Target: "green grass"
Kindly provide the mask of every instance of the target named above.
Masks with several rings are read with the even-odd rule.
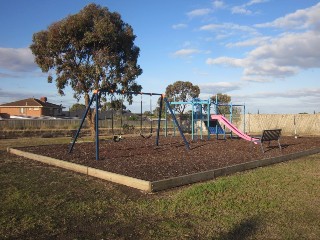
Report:
[[[22,146],[49,143],[67,142],[71,139],[16,139],[11,142],[0,140],[1,151],[0,170],[0,239],[140,239],[316,239],[320,234],[320,167],[319,154],[297,160],[216,179],[216,180],[175,189],[155,194],[144,194],[139,191],[32,161],[27,161],[20,157],[7,154],[4,150],[7,146]]]

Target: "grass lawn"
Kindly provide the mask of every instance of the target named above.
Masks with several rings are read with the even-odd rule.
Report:
[[[24,139],[0,140],[0,239],[317,239],[320,235],[320,154],[292,161],[229,176],[206,182],[154,194],[147,194],[122,186],[28,160],[4,152],[7,146],[20,146],[69,142],[68,138],[50,139]]]

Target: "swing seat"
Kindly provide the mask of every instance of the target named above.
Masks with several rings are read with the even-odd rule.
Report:
[[[122,138],[122,136],[120,135],[114,135],[113,138],[114,143],[115,142],[119,142]]]
[[[141,131],[140,132],[140,136],[146,139],[150,138],[152,135],[152,133],[151,133],[147,136],[143,135]]]

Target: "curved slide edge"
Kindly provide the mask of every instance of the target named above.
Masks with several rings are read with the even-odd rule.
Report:
[[[217,120],[224,124],[225,126],[238,136],[243,139],[247,141],[252,141],[250,142],[258,143],[255,141],[259,141],[259,139],[250,137],[250,136],[246,134],[241,131],[227,119],[224,116],[220,115],[211,115],[211,119],[213,120]]]

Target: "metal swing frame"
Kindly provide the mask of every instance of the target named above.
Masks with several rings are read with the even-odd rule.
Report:
[[[130,92],[120,91],[112,91],[105,89],[100,89],[94,91],[82,119],[79,127],[74,138],[72,143],[69,146],[69,151],[67,152],[71,153],[79,135],[84,122],[86,117],[93,102],[94,100],[95,102],[95,107],[96,111],[95,120],[95,140],[96,152],[95,157],[96,155],[96,160],[99,160],[99,106],[99,102],[101,95],[101,93],[110,93],[127,94],[138,95],[138,94],[151,95],[149,94],[161,96],[161,99],[159,109],[159,113],[157,130],[156,141],[156,146],[159,146],[160,127],[162,110],[163,103],[164,101],[171,115],[184,141],[186,149],[190,151],[190,147],[185,137],[177,120],[168,100],[164,96],[163,94],[155,93]]]

